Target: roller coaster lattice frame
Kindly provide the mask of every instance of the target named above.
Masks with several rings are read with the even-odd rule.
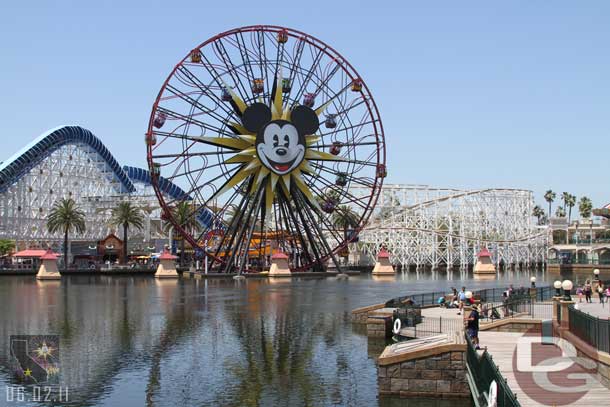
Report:
[[[548,242],[548,231],[543,227],[537,226],[532,216],[534,201],[532,191],[513,189],[495,189],[465,190],[434,188],[423,185],[384,185],[378,204],[369,224],[360,234],[360,247],[370,262],[383,245],[390,251],[393,264],[405,266],[438,268],[443,267],[451,268],[456,267],[464,269],[476,262],[476,254],[484,247],[489,248],[495,265],[535,267],[546,262]],[[365,193],[355,188],[353,194]]]

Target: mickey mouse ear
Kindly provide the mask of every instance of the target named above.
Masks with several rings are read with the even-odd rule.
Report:
[[[256,133],[266,124],[271,121],[272,115],[270,110],[268,106],[262,103],[255,103],[246,108],[241,118],[243,126],[249,131]]]
[[[318,117],[315,112],[311,109],[303,105],[300,105],[292,110],[290,120],[300,132],[304,135],[311,135],[315,133],[318,129],[319,125],[319,121]]]

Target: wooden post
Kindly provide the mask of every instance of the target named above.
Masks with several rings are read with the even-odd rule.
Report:
[[[568,307],[576,302],[569,300],[571,301],[560,300],[561,310],[561,319],[560,324],[562,328],[569,329],[569,314]]]

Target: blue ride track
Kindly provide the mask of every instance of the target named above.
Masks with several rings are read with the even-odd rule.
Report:
[[[18,181],[33,168],[47,158],[54,152],[63,146],[71,144],[79,144],[88,146],[100,156],[111,170],[121,184],[121,192],[134,192],[135,188],[127,175],[121,168],[119,164],[101,141],[90,131],[79,126],[60,126],[42,134],[0,165],[0,193],[6,192],[9,187]]]

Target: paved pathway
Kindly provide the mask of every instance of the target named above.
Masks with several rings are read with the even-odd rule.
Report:
[[[585,303],[584,298],[582,303],[578,302],[578,298],[573,295],[573,299],[576,303],[576,306],[579,310],[587,313],[593,316],[603,318],[610,318],[610,307],[608,303],[600,304],[598,298],[594,298],[592,303]]]

